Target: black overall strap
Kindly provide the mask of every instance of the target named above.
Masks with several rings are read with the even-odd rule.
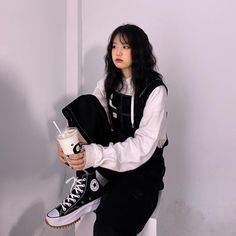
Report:
[[[141,99],[146,105],[146,102],[149,96],[154,89],[159,86],[163,85],[166,89],[168,92],[168,90],[165,84],[159,79],[156,79],[154,80],[148,84],[144,90],[139,94],[139,99]]]
[[[163,82],[159,79],[154,79],[156,80],[151,81],[145,88],[137,97],[136,95],[135,102],[135,128],[137,129],[141,120],[143,115],[143,111],[147,101],[149,97],[153,90],[159,86],[164,86],[168,92],[167,88]]]

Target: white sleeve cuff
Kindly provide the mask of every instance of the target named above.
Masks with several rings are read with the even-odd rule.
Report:
[[[88,144],[90,145],[85,145],[83,146],[85,150],[85,158],[86,156],[85,165],[85,169],[92,167],[97,167],[96,164],[98,158],[99,158],[96,146],[96,144]]]

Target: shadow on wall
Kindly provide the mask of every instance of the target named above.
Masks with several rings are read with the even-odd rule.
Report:
[[[48,145],[48,140],[45,140],[45,134],[42,133],[42,128],[34,119],[30,112],[29,103],[23,93],[19,91],[19,87],[21,87],[17,82],[17,77],[8,73],[3,73],[0,67],[0,104],[1,110],[0,121],[1,139],[0,148],[1,152],[0,154],[1,158],[0,175],[1,181],[4,179],[19,179],[28,177],[36,174],[41,175],[42,178],[47,178],[59,173],[55,163],[58,163],[56,152],[56,139],[55,137],[56,133],[55,128],[52,123],[52,120],[48,122],[48,139],[52,142]],[[64,125],[66,122],[65,118],[62,118],[61,110],[66,103],[65,98],[59,101],[53,108],[60,117],[55,119],[57,120],[64,121]],[[45,166],[45,163],[51,163],[47,160],[50,158],[49,145],[55,145],[55,161],[50,165]],[[6,81],[15,81],[13,85],[12,85]]]
[[[104,69],[105,67],[104,58],[106,51],[106,49],[99,45],[95,45],[85,53],[84,58],[84,66],[83,64],[84,72],[84,77],[82,87],[83,92],[88,93],[92,93],[96,87],[97,81],[104,78]]]
[[[1,133],[0,132],[1,140],[1,154],[0,176],[1,180],[6,179],[16,179],[25,178],[29,176],[35,175],[35,171],[43,169],[44,165],[44,161],[42,159],[46,158],[49,154],[46,146],[40,131],[40,127],[38,127],[36,122],[32,118],[28,109],[28,105],[23,93],[21,94],[16,90],[17,86],[17,82],[12,88],[9,84],[2,82],[9,80],[5,76],[2,80],[3,75],[0,74],[1,79],[0,86],[0,91],[1,113],[0,119]]]
[[[67,228],[61,229],[57,229],[51,228],[42,222],[41,219],[44,219],[44,207],[42,202],[36,202],[28,208],[21,216],[19,220],[12,228],[9,234],[9,236],[31,236],[35,235],[40,236],[49,236],[47,235],[54,236],[69,236],[74,234],[74,227]],[[44,224],[43,228],[42,224]]]
[[[37,181],[46,180],[51,178],[56,175],[61,178],[64,176],[58,172],[64,170],[64,166],[59,164],[55,154],[55,161],[48,161],[50,155],[49,148],[41,127],[37,123],[30,111],[29,106],[29,102],[24,94],[22,87],[18,82],[18,77],[8,71],[0,69],[0,131],[0,148],[1,152],[0,178],[1,200],[0,205],[1,210],[0,215],[0,219],[2,226],[0,230],[0,235],[6,236],[6,232],[10,232],[9,236],[57,235],[58,236],[72,234],[66,230],[59,233],[55,230],[46,234],[42,234],[45,229],[44,221],[45,213],[48,209],[45,209],[43,199],[47,202],[47,186],[45,186],[45,197],[43,193],[38,197],[36,193],[40,192]],[[55,128],[51,126],[49,133],[50,138],[55,138],[55,132],[51,131]],[[64,106],[66,100],[62,100],[60,106]],[[60,186],[55,186],[55,191],[59,190]],[[55,197],[58,197],[59,192],[55,192]],[[58,110],[60,110],[59,105],[56,105]],[[12,210],[17,211],[12,215]],[[37,200],[41,197],[42,201]],[[28,186],[32,181],[32,185]],[[25,211],[21,212],[22,208]]]
[[[39,202],[36,202],[27,209],[21,216],[19,220],[12,228],[10,232],[9,236],[31,236],[36,234],[34,233],[41,229],[42,223],[39,219],[43,219],[44,215],[43,214],[44,207],[43,209],[43,204]]]

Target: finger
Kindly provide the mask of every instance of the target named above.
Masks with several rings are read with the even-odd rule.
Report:
[[[80,170],[85,168],[85,160],[83,159],[81,159],[76,161],[72,160],[68,161],[68,163],[72,168],[76,170]]]
[[[58,156],[65,157],[67,156],[63,153],[63,152],[58,150]]]
[[[86,159],[84,155],[83,156],[82,158],[73,159],[69,158],[71,157],[71,154],[67,160],[68,164],[74,169],[78,170],[80,169],[84,169],[85,165]],[[78,158],[78,155],[77,156]]]
[[[63,151],[60,144],[59,143],[57,144],[58,152],[63,152]]]
[[[70,165],[73,169],[77,170],[81,170],[85,168],[85,164],[78,164],[76,165]]]
[[[63,153],[59,152],[58,155],[59,160],[64,161],[62,162],[67,162],[67,160],[68,156],[67,156]]]
[[[70,165],[80,165],[85,163],[85,162],[84,158],[78,159],[70,159],[68,158],[67,160]]]
[[[81,159],[85,156],[81,153],[77,153],[79,154],[73,154],[69,155],[69,159],[72,160],[76,160]]]

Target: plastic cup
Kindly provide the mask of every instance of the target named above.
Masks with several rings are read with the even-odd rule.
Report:
[[[57,139],[65,155],[69,155],[72,154],[77,153],[81,150],[78,150],[80,146],[78,145],[79,143],[79,132],[77,128],[73,127],[68,127],[63,130],[62,130],[60,134],[58,134]]]

